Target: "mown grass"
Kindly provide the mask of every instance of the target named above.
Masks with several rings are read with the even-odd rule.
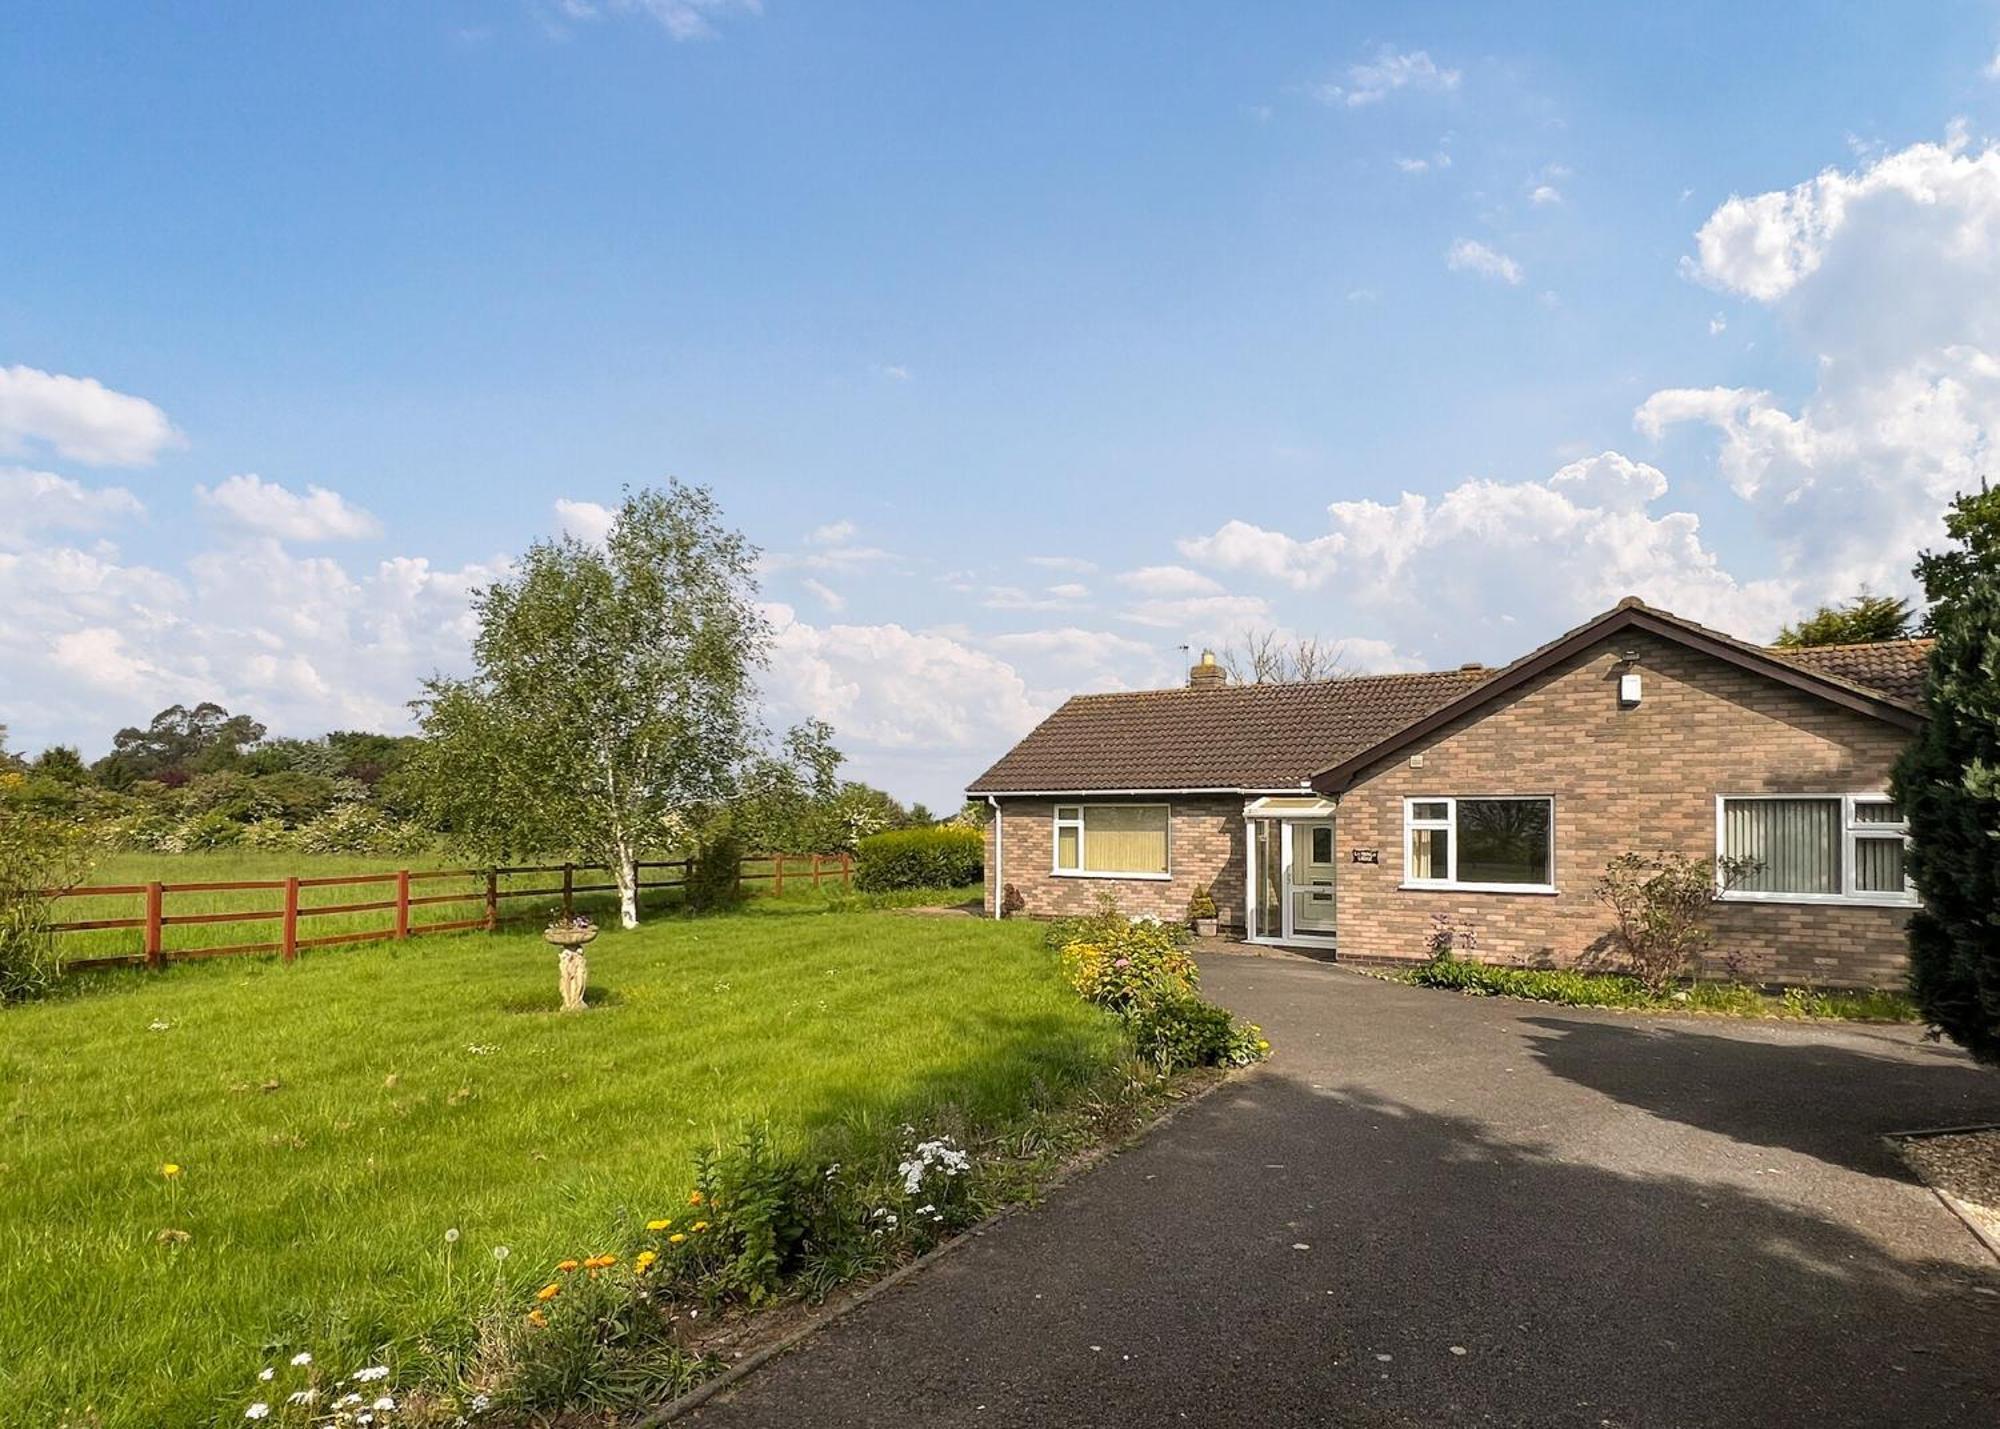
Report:
[[[237,958],[93,975],[88,994],[0,1010],[0,1402],[6,1422],[160,1426],[237,1418],[258,1368],[295,1347],[348,1366],[386,1359],[402,1381],[450,1371],[501,1275],[517,1300],[556,1258],[593,1244],[626,1244],[640,1221],[686,1201],[695,1153],[761,1124],[783,1145],[878,1148],[908,1124],[975,1130],[1023,1126],[1116,1080],[1128,1047],[1115,1021],[1069,992],[1031,926],[841,910],[791,897],[714,918],[671,917],[600,937],[591,950],[593,1011],[557,1014],[554,957],[532,931],[331,949],[286,965],[270,958]]]
[[[1561,969],[1527,969],[1490,965],[1458,959],[1440,959],[1399,974],[1402,980],[1415,985],[1455,990],[1472,995],[1506,996],[1565,1005],[1651,1011],[1689,1012],[1744,1017],[1910,1022],[1922,1019],[1908,999],[1893,991],[1791,988],[1773,994],[1743,983],[1699,981],[1656,992],[1630,976]]]
[[[281,881],[290,875],[311,878],[465,868],[468,861],[442,854],[410,857],[328,856],[278,851],[226,850],[208,853],[168,854],[124,852],[100,854],[84,881],[85,886]],[[301,888],[300,939],[332,936],[390,927],[394,914],[388,910],[316,915],[309,910],[394,898],[393,882]],[[172,952],[279,941],[280,925],[276,918],[218,923],[170,924],[163,931],[163,949]],[[467,895],[466,900],[418,906],[412,910],[413,927],[482,917],[485,877],[477,875],[413,881],[412,898]],[[282,909],[282,890],[266,889],[168,893],[162,906],[167,917]],[[560,906],[560,895],[511,896],[560,886],[561,873],[511,874],[499,879],[501,917],[531,920]],[[62,923],[143,917],[143,894],[68,896],[55,902],[53,917]],[[59,950],[64,960],[133,954],[142,951],[142,932],[134,927],[61,934]],[[615,913],[615,896],[602,893],[579,895],[574,906],[597,916]],[[748,892],[769,891],[769,860],[745,860]],[[659,888],[645,893],[641,906],[655,910],[679,906],[678,889]],[[805,863],[794,859],[788,866],[787,893],[803,893],[811,886]],[[605,871],[578,869],[574,880],[579,887],[611,882]],[[647,869],[646,881],[664,881],[679,874]],[[837,873],[823,876],[823,893],[837,892]]]

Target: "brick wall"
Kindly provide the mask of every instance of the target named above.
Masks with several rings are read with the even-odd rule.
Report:
[[[1357,846],[1380,849],[1380,865],[1341,862],[1338,891],[1339,955],[1375,959],[1420,959],[1433,912],[1445,912],[1475,925],[1483,959],[1529,965],[1573,965],[1608,932],[1610,917],[1591,889],[1612,855],[1666,848],[1706,857],[1714,854],[1717,794],[1857,792],[1884,788],[1905,733],[1657,637],[1628,632],[1580,655],[1534,684],[1396,754],[1342,796],[1335,828],[1343,859]],[[1404,796],[1551,794],[1555,796],[1555,895],[1402,890]],[[1718,904],[1708,971],[1722,973],[1730,955],[1752,980],[1827,985],[1898,985],[1905,965],[1904,909],[1815,904]],[[1619,708],[1615,667],[1623,650],[1638,650],[1644,697],[1636,709]]]
[[[1142,801],[1170,803],[1170,877],[1165,880],[1064,876],[1052,874],[1055,800],[1001,798],[999,815],[1004,824],[1003,879],[1021,891],[1027,917],[1052,917],[1094,913],[1100,893],[1111,893],[1126,914],[1178,921],[1185,917],[1189,898],[1197,882],[1210,885],[1223,929],[1242,930],[1244,905],[1243,798],[1239,796],[1185,796]],[[992,913],[996,897],[993,825],[986,830],[987,912]]]

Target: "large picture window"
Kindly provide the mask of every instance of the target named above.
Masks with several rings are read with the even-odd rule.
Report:
[[[1161,878],[1169,875],[1170,808],[1163,804],[1088,804],[1056,806],[1054,820],[1054,871],[1059,874]]]
[[[1718,801],[1718,855],[1751,860],[1754,865],[1733,883],[1726,897],[1776,901],[1854,901],[1872,903],[1914,903],[1905,870],[1906,823],[1902,808],[1885,795],[1873,794],[1724,797]]]
[[[1553,891],[1553,799],[1546,797],[1463,797],[1412,798],[1405,801],[1405,878],[1409,886],[1507,891]]]

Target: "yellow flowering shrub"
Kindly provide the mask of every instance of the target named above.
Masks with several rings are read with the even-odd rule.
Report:
[[[1138,1013],[1164,1002],[1192,996],[1198,988],[1198,974],[1194,961],[1183,946],[1179,930],[1155,922],[1097,927],[1088,941],[1071,942],[1062,948],[1059,957],[1063,974],[1073,988],[1086,1000],[1124,1014]]]

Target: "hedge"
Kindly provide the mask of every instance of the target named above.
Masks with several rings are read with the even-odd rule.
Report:
[[[983,838],[979,831],[963,827],[937,826],[887,832],[864,838],[858,842],[853,883],[858,890],[873,892],[929,887],[952,888],[979,882],[983,875]]]

